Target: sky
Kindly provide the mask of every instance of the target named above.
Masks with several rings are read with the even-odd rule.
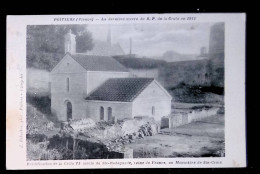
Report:
[[[141,56],[151,57],[162,56],[164,52],[169,51],[174,51],[183,54],[200,54],[200,47],[206,47],[208,50],[210,28],[214,23],[206,23],[182,24],[170,23],[168,24],[129,24],[107,25],[99,24],[101,25],[88,25],[88,29],[92,34],[94,40],[106,41],[108,32],[110,26],[111,30],[112,43],[119,43],[123,49],[125,53],[129,53],[130,38],[132,38],[132,53]]]

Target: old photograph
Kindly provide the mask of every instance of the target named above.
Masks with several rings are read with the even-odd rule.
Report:
[[[226,156],[225,139],[225,62],[225,21],[217,22],[163,23],[158,24],[154,23],[94,24],[46,25],[26,25],[26,157],[27,161],[46,160],[112,159],[159,158],[200,158],[209,157],[220,158]]]

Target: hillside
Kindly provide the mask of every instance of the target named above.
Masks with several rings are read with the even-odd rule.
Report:
[[[159,60],[147,58],[126,57],[122,56],[114,56],[115,59],[123,65],[128,68],[135,69],[150,69],[159,68],[159,78],[161,82],[163,82],[164,86],[168,88],[168,87],[172,87],[176,86],[181,83],[183,83],[194,86],[198,85],[205,86],[213,86],[224,87],[224,61],[220,58],[196,60],[192,60],[172,62],[167,62],[163,60]]]
[[[27,125],[27,130],[26,128],[27,134],[38,134],[43,132],[46,131],[46,124],[50,122],[50,121],[46,116],[46,115],[41,112],[35,107],[32,105],[28,103],[27,104],[27,121],[26,119]]]
[[[172,87],[176,86],[181,83],[183,83],[191,85],[204,85],[208,86],[210,83],[210,79],[206,69],[207,68],[208,60],[198,60],[196,61],[189,61],[171,62],[167,63],[164,67],[160,69],[160,74],[164,79],[165,84],[164,82],[165,87]]]
[[[223,61],[212,59],[206,59],[204,60],[190,61],[172,62],[167,64],[167,65],[160,69],[160,77],[163,78],[164,83],[164,87],[170,92],[174,99],[174,101],[192,103],[219,103],[223,104],[224,100],[224,66]]]
[[[136,71],[145,69],[148,70],[154,68],[158,68],[159,72],[158,77],[155,77],[170,93],[173,97],[175,101],[181,102],[196,103],[217,103],[223,103],[224,99],[224,60],[217,60],[220,58],[198,60],[194,60],[173,62],[166,62],[162,60],[157,60],[145,58],[135,58],[115,57],[115,59],[128,68],[135,69]],[[146,73],[151,73],[153,72],[146,71]]]

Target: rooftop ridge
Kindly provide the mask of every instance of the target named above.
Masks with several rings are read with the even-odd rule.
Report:
[[[117,60],[110,56],[89,55],[85,54],[81,54],[75,53],[76,54],[66,53],[67,54],[71,57],[85,69],[88,71],[106,71],[125,72],[129,72],[127,68],[123,65],[118,62]]]

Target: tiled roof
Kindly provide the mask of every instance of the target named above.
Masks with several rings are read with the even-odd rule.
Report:
[[[86,100],[92,100],[109,101],[113,101],[130,102],[134,100],[154,79],[150,78],[112,78],[108,80],[86,98]]]
[[[127,68],[126,68],[121,64],[113,58],[108,56],[99,56],[80,54],[72,54],[74,55],[70,55],[73,59],[77,61],[79,64],[87,70],[90,71],[109,71],[124,72],[128,72]]]

